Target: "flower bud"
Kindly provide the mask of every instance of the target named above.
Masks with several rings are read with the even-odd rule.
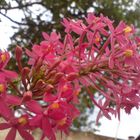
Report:
[[[31,91],[27,91],[26,93],[25,91],[23,97],[22,102],[30,101],[32,98],[32,92]]]
[[[21,72],[21,76],[22,82],[24,86],[26,89],[27,91],[27,81],[28,75],[30,71],[31,70],[27,67],[24,67]]]
[[[35,87],[33,88],[36,89],[37,89],[45,85],[45,82],[41,79],[39,79],[36,83]]]
[[[51,90],[55,87],[53,85],[49,84],[46,86],[46,92],[52,91]]]
[[[72,81],[78,78],[78,74],[74,72],[70,73],[67,77],[67,80],[70,81]]]
[[[61,72],[60,72],[56,73],[56,74],[53,80],[54,80],[55,84],[56,83],[62,78],[64,74]]]

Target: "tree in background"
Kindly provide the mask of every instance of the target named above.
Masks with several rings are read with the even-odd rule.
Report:
[[[139,0],[137,0],[135,3],[134,0],[113,0],[115,1],[109,0],[87,0],[83,2],[83,0],[69,0],[65,1],[55,0],[32,0],[34,1],[28,0],[18,0],[10,1],[12,0],[7,1],[1,0],[0,11],[0,16],[4,16],[10,20],[15,23],[14,29],[17,29],[13,36],[11,37],[12,43],[16,44],[20,44],[22,46],[31,45],[31,43],[39,42],[40,37],[43,30],[44,31],[50,32],[54,29],[55,29],[61,33],[63,33],[63,29],[64,29],[59,23],[62,19],[64,17],[75,18],[73,19],[84,17],[87,13],[89,11],[93,11],[98,16],[101,12],[102,13],[112,19],[115,19],[116,25],[121,20],[123,20],[130,24],[132,23],[139,28],[140,24],[139,22],[140,18],[139,16],[140,12],[139,8],[140,8]],[[11,19],[9,15],[6,14],[11,11],[11,12],[15,10],[16,9],[22,11],[24,16],[22,17],[21,21],[16,21],[16,19]]]
[[[9,45],[9,49],[12,53],[14,51],[15,45],[19,45],[23,47],[24,48],[26,47],[31,48],[32,44],[35,43],[39,43],[41,38],[41,34],[44,30],[45,31],[49,33],[53,30],[55,29],[60,32],[63,37],[64,33],[63,30],[64,30],[63,26],[59,24],[63,17],[67,17],[75,19],[78,18],[84,17],[87,13],[89,11],[93,11],[97,16],[101,13],[111,18],[111,19],[115,19],[116,25],[121,20],[125,21],[129,24],[134,23],[136,27],[140,27],[140,22],[138,22],[140,19],[139,15],[140,13],[140,5],[139,0],[135,2],[132,0],[83,0],[65,0],[67,1],[61,0],[11,0],[7,1],[1,0],[0,3],[0,16],[3,16],[8,19],[15,24],[13,27],[14,30],[15,28],[15,32],[11,38],[11,44]],[[91,102],[90,104],[88,97],[83,94],[79,96],[85,96],[85,98],[82,98],[81,102],[84,103],[80,107],[80,109],[83,113],[79,119],[75,122],[75,126],[78,128],[82,128],[80,126],[86,125],[87,115],[85,106],[91,106]],[[12,19],[8,13],[11,12],[11,13],[15,11],[16,10],[22,11],[23,15],[20,22],[15,19]],[[15,64],[14,57],[11,62],[11,67],[16,67]],[[26,62],[26,57],[25,60]]]

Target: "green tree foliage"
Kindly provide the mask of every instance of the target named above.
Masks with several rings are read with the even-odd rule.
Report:
[[[60,23],[63,17],[74,18],[74,19],[84,17],[87,13],[89,11],[93,11],[97,16],[101,13],[111,18],[111,19],[115,19],[116,23],[113,24],[119,24],[117,23],[121,20],[125,20],[129,24],[133,23],[136,27],[140,27],[140,21],[139,23],[140,17],[140,1],[138,0],[137,1],[131,0],[9,0],[3,1],[5,0],[0,0],[0,18],[3,16],[9,20],[13,23],[14,23],[13,29],[15,29],[15,32],[11,38],[11,45],[9,45],[9,49],[12,53],[14,51],[15,45],[19,45],[23,47],[24,48],[28,47],[31,48],[32,44],[37,43],[39,43],[42,38],[41,33],[43,31],[50,33],[54,29],[62,34],[63,37],[64,33],[65,35],[63,26]],[[86,125],[87,115],[88,114],[85,114],[87,104],[89,105],[92,104],[88,101],[88,97],[83,94],[79,96],[84,96],[83,100],[81,100],[82,104],[82,106],[80,106],[80,110],[82,111],[84,115],[81,116],[77,122],[75,122],[75,126],[79,129],[81,125]],[[8,13],[9,12],[14,15],[15,9],[17,13],[17,10],[23,13],[23,18],[22,16],[21,21],[18,21],[14,19],[12,19]],[[11,61],[11,68],[15,68],[15,62],[13,58]],[[23,57],[25,61],[26,63],[26,58]]]

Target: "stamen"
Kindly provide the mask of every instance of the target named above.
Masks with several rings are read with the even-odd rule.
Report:
[[[61,106],[57,103],[53,103],[51,106],[52,109],[57,109]]]
[[[7,58],[5,54],[2,54],[1,57],[2,62],[5,62]]]
[[[124,53],[124,54],[126,57],[130,57],[133,56],[133,50],[127,49]]]
[[[4,85],[2,84],[0,84],[0,93],[4,92]]]
[[[24,125],[28,123],[27,117],[23,116],[18,119],[18,122],[20,125]]]
[[[66,124],[67,117],[66,119],[66,117],[64,118],[59,121],[58,120],[58,125],[60,126],[64,126],[62,125]]]
[[[132,28],[130,26],[126,26],[128,27],[124,28],[124,32],[127,33],[128,33],[132,32]]]
[[[95,39],[95,42],[99,42],[100,40],[99,36],[98,38],[97,36]]]

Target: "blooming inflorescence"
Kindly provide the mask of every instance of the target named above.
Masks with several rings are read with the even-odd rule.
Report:
[[[60,35],[53,31],[50,35],[43,32],[44,41],[43,41],[38,45],[33,45],[31,50],[26,49],[25,53],[29,56],[28,66],[23,67],[21,62],[23,50],[18,45],[15,50],[17,65],[19,70],[18,73],[6,69],[10,56],[7,51],[1,52],[0,53],[0,115],[6,121],[0,124],[0,130],[10,128],[8,135],[6,136],[6,140],[15,140],[17,130],[23,138],[27,140],[34,140],[33,136],[31,135],[31,131],[39,127],[42,131],[42,135],[41,140],[42,140],[46,137],[50,140],[55,140],[55,132],[59,130],[66,133],[74,120],[79,114],[78,110],[75,106],[78,102],[78,96],[82,89],[86,91],[94,105],[98,106],[100,110],[98,117],[103,113],[107,118],[111,119],[110,114],[120,117],[120,109],[124,109],[126,113],[130,113],[133,107],[139,108],[140,98],[140,80],[139,76],[140,66],[140,60],[139,49],[140,39],[134,35],[135,31],[134,26],[129,26],[122,22],[116,27],[113,26],[113,21],[102,15],[98,18],[93,14],[89,13],[85,20],[77,20],[63,19],[62,24],[64,25],[66,34],[63,40]],[[95,99],[95,93],[91,92],[95,89],[101,97],[99,100]]]

